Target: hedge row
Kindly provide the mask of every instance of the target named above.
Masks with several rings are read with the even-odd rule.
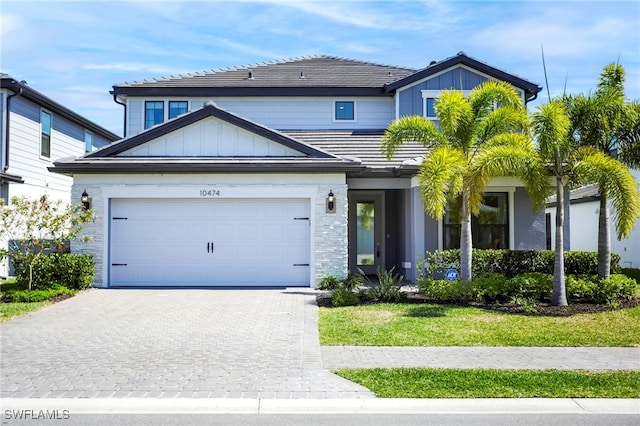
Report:
[[[95,267],[92,254],[51,253],[51,254],[39,256],[33,260],[32,281],[32,289],[45,289],[58,285],[74,290],[78,290],[86,288],[92,284],[94,279]],[[27,256],[14,259],[14,265],[17,283],[25,288],[28,286],[30,275],[30,269],[29,265],[32,258]]]
[[[472,249],[472,272],[474,276],[490,273],[499,273],[511,278],[525,273],[536,272],[547,274],[553,274],[555,252],[551,250],[490,250]],[[460,249],[453,249],[440,252],[428,253],[425,259],[418,264],[418,268],[432,278],[442,278],[445,271],[451,268],[459,269],[460,261]],[[597,275],[597,252],[573,251],[564,252],[565,273],[575,275]],[[611,274],[619,274],[621,270],[619,263],[620,259],[619,254],[611,253]]]
[[[549,302],[553,291],[553,275],[534,272],[520,275],[509,279],[502,274],[492,273],[481,275],[470,281],[456,281],[438,280],[424,277],[418,282],[420,293],[431,299],[443,302],[466,302],[475,301],[488,303],[499,302],[513,302],[520,303],[524,301]],[[613,274],[609,279],[599,280],[597,276],[575,275],[567,275],[566,280],[566,286],[567,298],[572,302],[616,304],[620,300],[631,300],[636,298],[638,293],[638,284],[634,279],[621,274]]]

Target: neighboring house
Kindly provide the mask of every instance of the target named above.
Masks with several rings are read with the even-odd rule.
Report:
[[[5,73],[0,73],[0,196],[6,203],[14,196],[26,196],[32,198],[47,194],[50,198],[70,203],[73,178],[48,171],[58,157],[80,156],[86,153],[104,147],[121,137],[103,128],[63,106],[30,87],[23,81],[18,81]],[[7,265],[0,265],[0,276],[7,275]]]
[[[565,250],[588,251],[598,251],[598,227],[600,204],[600,196],[597,184],[583,187],[569,192],[570,205],[565,210],[565,222],[570,230],[564,237],[570,242],[565,244]],[[620,265],[625,268],[640,268],[640,220],[638,220],[628,238],[618,241],[612,211],[610,206],[610,235],[611,251],[621,256]],[[555,228],[554,224],[556,211],[556,196],[550,198],[546,209],[548,236],[547,246],[550,250],[555,248]],[[631,173],[635,176],[637,182],[640,183],[640,171],[631,169]]]
[[[470,90],[489,78],[509,82],[521,95],[524,103],[536,98],[539,86],[460,53],[419,71],[328,56],[313,56],[113,86],[114,101],[124,105],[125,139],[83,157],[58,160],[52,170],[74,177],[73,196],[77,201],[85,188],[92,199],[92,207],[103,220],[86,229],[94,237],[91,244],[74,246],[74,250],[94,252],[97,265],[96,286],[315,286],[321,277],[330,274],[343,277],[348,271],[374,273],[378,265],[399,271],[412,281],[417,277],[416,264],[427,252],[456,246],[460,225],[451,214],[439,222],[425,215],[415,178],[425,150],[418,144],[403,146],[391,162],[382,155],[380,142],[386,127],[397,117],[417,114],[433,118],[433,103],[443,89]],[[534,214],[521,181],[506,177],[491,181],[482,215],[473,223],[475,246],[521,249],[545,248],[545,212]]]

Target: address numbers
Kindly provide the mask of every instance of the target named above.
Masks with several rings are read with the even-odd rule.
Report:
[[[220,197],[220,191],[216,189],[203,189],[199,191],[200,198],[201,197]]]

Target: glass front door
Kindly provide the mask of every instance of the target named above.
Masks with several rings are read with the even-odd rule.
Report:
[[[350,211],[350,241],[349,245],[350,251],[350,268],[352,272],[356,272],[360,270],[367,274],[375,274],[378,265],[384,264],[383,233],[383,225],[384,225],[382,208],[383,204],[382,199],[382,194],[362,193],[354,193],[349,195],[351,200]]]

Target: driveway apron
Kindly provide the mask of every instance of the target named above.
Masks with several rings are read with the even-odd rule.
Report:
[[[307,289],[230,290],[214,289],[115,289],[103,290],[93,289],[28,315],[1,324],[1,396],[15,398],[149,397],[154,398],[190,397],[217,398],[367,398],[374,397],[367,389],[339,377],[323,369],[317,327],[317,308],[314,291]]]

